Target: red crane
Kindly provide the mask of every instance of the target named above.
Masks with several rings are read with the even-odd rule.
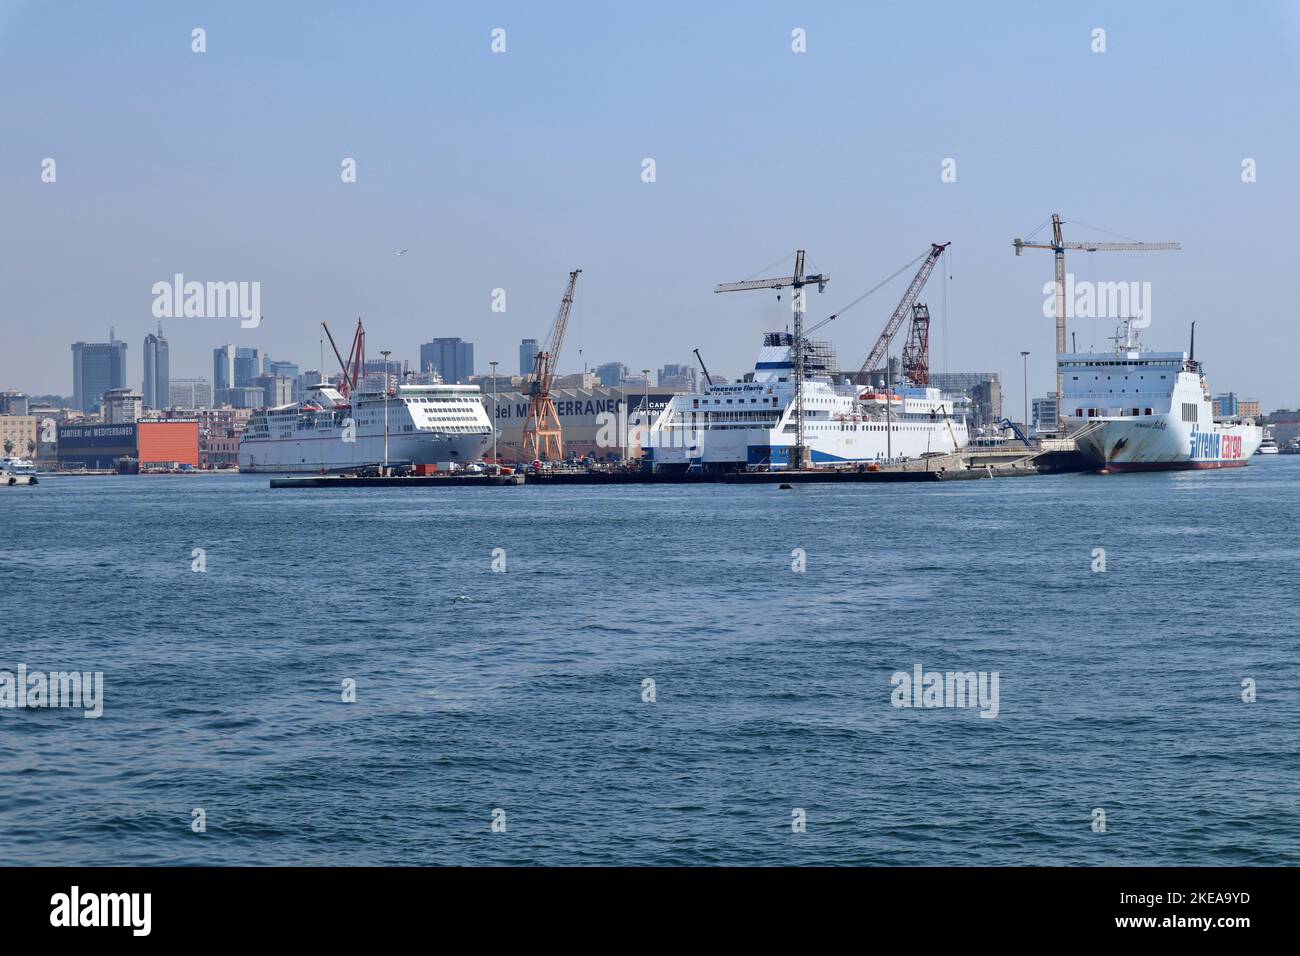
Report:
[[[325,322],[321,322],[332,349],[342,368],[343,378],[339,388],[340,393],[347,399],[357,389],[364,373],[365,330],[359,317],[352,345],[347,362],[345,362],[340,353]]]
[[[938,244],[931,243],[931,249],[913,279],[856,377],[855,382],[859,384],[865,384],[870,373],[877,368],[889,345],[915,301],[939,258],[950,243]]]
[[[922,303],[913,304],[913,313],[908,335],[902,354],[902,372],[912,384],[918,386],[927,386],[929,382],[928,355],[928,340],[930,317],[927,304]]]

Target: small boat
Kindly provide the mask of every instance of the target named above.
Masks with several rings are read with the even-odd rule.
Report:
[[[1264,438],[1255,453],[1257,455],[1276,455],[1280,453],[1279,447],[1275,439],[1271,435]]]

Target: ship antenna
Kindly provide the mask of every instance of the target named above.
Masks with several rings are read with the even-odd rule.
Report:
[[[1191,336],[1190,345],[1189,360],[1194,361],[1195,339],[1195,328],[1196,322],[1192,320],[1191,327]]]

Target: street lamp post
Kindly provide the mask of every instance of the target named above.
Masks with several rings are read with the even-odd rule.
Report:
[[[1024,397],[1023,426],[1027,434],[1029,428],[1028,404],[1027,393],[1027,359],[1030,353],[1029,351],[1021,351],[1023,363],[1023,379]]]
[[[646,420],[645,430],[639,441],[641,448],[642,457],[644,460],[645,452],[645,439],[648,438],[648,427],[649,413],[648,394],[650,369],[643,369],[644,389],[643,410]]]
[[[388,445],[389,431],[388,406],[389,380],[389,356],[392,350],[381,350],[380,354],[384,357],[384,381],[383,385],[384,397],[384,433],[383,466],[382,474],[387,475],[389,467],[389,449]]]
[[[493,413],[492,429],[493,439],[493,450],[492,455],[494,465],[499,466],[497,450],[497,435],[498,413],[497,390],[497,367],[499,363],[496,361],[489,361],[492,371]]]

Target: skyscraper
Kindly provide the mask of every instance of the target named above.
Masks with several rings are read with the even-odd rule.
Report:
[[[236,350],[232,343],[214,349],[214,370],[212,387],[213,391],[213,404],[218,406],[230,403],[228,393],[235,383],[235,372],[234,367]]]
[[[74,406],[84,412],[95,412],[108,389],[126,387],[126,343],[115,339],[114,330],[110,328],[109,343],[88,343],[81,341],[72,344]]]
[[[597,367],[595,373],[603,386],[610,387],[617,387],[623,385],[629,374],[627,367],[620,362],[610,362]]]
[[[159,323],[157,334],[148,334],[144,340],[143,367],[144,380],[142,389],[143,407],[153,409],[166,407],[170,402],[169,347]]]
[[[236,348],[234,362],[234,387],[241,387],[250,386],[256,384],[253,380],[264,373],[264,357],[258,348]]]
[[[188,409],[207,408],[212,405],[212,388],[205,378],[183,378],[171,380],[169,388],[169,407]]]
[[[463,382],[474,373],[473,344],[455,338],[436,338],[420,346],[420,372],[426,372],[430,365],[439,373],[445,383],[451,384]]]
[[[537,339],[526,338],[521,341],[519,349],[519,375],[529,375],[534,371],[536,355],[539,351]]]

